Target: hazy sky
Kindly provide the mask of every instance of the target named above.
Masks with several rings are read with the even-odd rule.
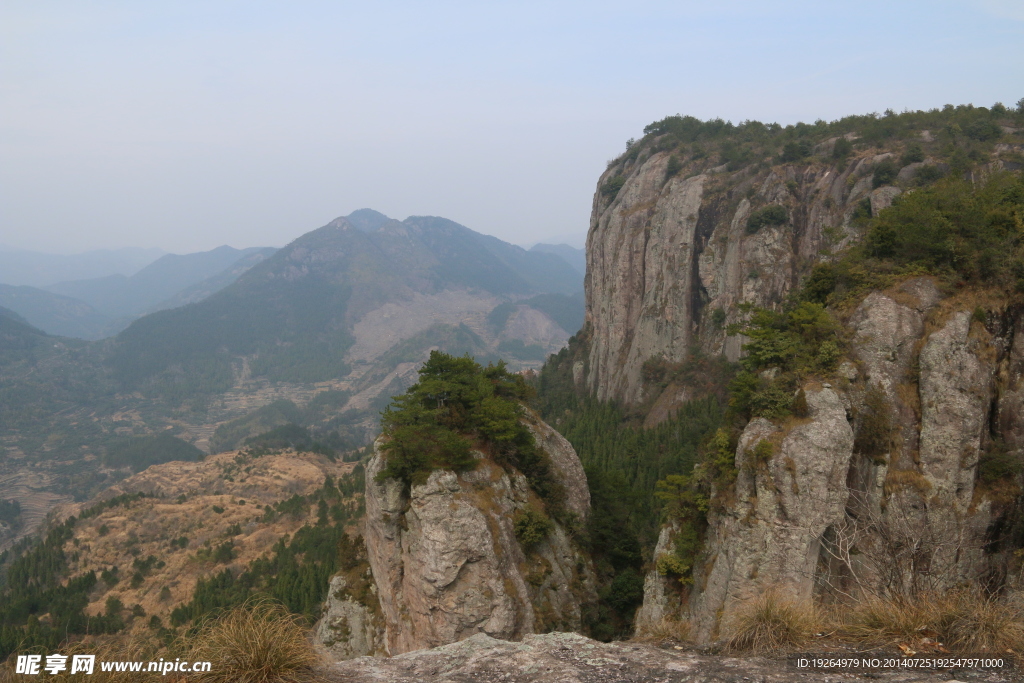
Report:
[[[441,215],[518,244],[586,231],[595,183],[601,171],[647,123],[673,113],[791,123],[874,111],[931,108],[948,103],[1013,104],[1024,95],[1024,2],[1017,0],[842,2],[686,2],[333,2],[185,1],[80,2],[3,0],[0,4],[0,244],[62,252],[102,247],[157,246],[177,253],[230,246],[280,245],[351,210],[369,206],[399,219],[411,214]]]

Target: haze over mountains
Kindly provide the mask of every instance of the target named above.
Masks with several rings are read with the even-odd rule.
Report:
[[[356,448],[377,429],[378,412],[392,395],[406,389],[431,349],[470,354],[485,362],[504,359],[513,370],[539,367],[547,355],[560,349],[583,322],[583,275],[559,255],[520,248],[439,217],[411,217],[399,222],[372,210],[360,210],[304,235],[280,250],[222,248],[198,254],[163,256],[136,273],[65,282],[48,288],[0,285],[0,443],[10,457],[0,462],[0,499],[35,501],[33,521],[67,496],[86,497],[138,467],[158,461],[172,438],[179,453],[189,443],[204,450],[229,448],[258,433],[290,423],[339,448]],[[71,337],[101,337],[115,324],[128,327],[108,340],[88,341]]]

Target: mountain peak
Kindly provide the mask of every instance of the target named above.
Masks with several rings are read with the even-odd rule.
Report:
[[[369,208],[365,208],[354,211],[346,217],[348,221],[351,225],[364,232],[373,232],[392,219],[383,214]]]

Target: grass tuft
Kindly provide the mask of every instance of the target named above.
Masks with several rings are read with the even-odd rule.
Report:
[[[311,669],[319,660],[307,636],[307,629],[300,618],[288,612],[282,605],[266,600],[254,600],[207,621],[190,641],[189,656],[192,661],[211,661],[211,672],[194,675],[189,679],[206,683],[299,683],[310,680]]]
[[[816,611],[812,604],[799,602],[784,598],[775,590],[769,590],[739,609],[725,629],[729,636],[726,646],[728,650],[761,653],[803,646],[816,630],[818,619]]]

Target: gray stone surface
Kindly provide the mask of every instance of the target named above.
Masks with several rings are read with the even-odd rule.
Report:
[[[700,655],[667,643],[662,646],[641,642],[602,643],[574,633],[549,633],[524,637],[521,642],[506,642],[480,633],[457,643],[429,650],[421,650],[385,659],[365,657],[339,663],[321,671],[319,679],[336,683],[535,683],[811,683],[851,683],[869,680],[897,683],[923,683],[990,682],[1020,680],[1013,672],[949,671],[901,669],[862,673],[799,670],[786,659]]]
[[[373,610],[346,595],[346,582],[342,576],[334,576],[331,581],[324,607],[324,613],[315,628],[314,641],[324,648],[330,657],[336,660],[343,660],[355,657],[384,654],[384,632],[382,620]]]
[[[463,474],[440,470],[432,473],[426,483],[405,491],[398,480],[375,481],[384,464],[380,438],[367,468],[365,542],[385,621],[387,652],[394,654],[456,642],[479,632],[505,639],[518,639],[530,633],[558,628],[572,630],[581,628],[583,604],[596,599],[592,563],[571,542],[566,530],[556,523],[546,539],[532,548],[522,549],[514,531],[514,518],[528,507],[541,505],[520,473],[511,474],[478,452],[478,467]],[[541,422],[528,417],[528,423],[549,455],[566,491],[566,506],[584,521],[589,511],[589,495],[583,470],[570,446]]]

